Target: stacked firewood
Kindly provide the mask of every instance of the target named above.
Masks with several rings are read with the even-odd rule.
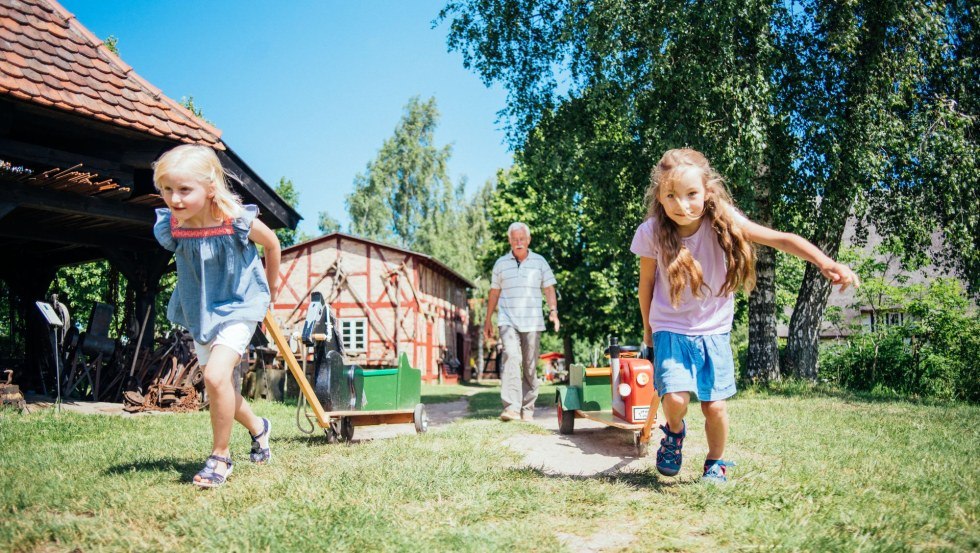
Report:
[[[203,370],[198,363],[193,347],[191,335],[185,331],[175,331],[166,337],[157,339],[157,347],[151,351],[147,348],[140,351],[138,357],[132,367],[132,378],[127,390],[123,394],[124,410],[132,412],[159,410],[170,411],[195,411],[206,407],[207,402],[204,396],[204,379]]]
[[[5,377],[5,381],[0,383],[0,406],[6,405],[11,406],[24,412],[27,412],[27,405],[18,385],[13,384],[12,379],[12,370],[8,369],[3,371]]]

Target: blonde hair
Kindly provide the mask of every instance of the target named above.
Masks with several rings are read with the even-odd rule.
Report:
[[[686,148],[668,150],[651,172],[651,182],[645,194],[645,201],[648,205],[647,218],[654,218],[657,224],[657,236],[660,254],[659,263],[664,264],[669,284],[670,303],[676,308],[679,304],[684,288],[689,287],[695,297],[702,298],[704,283],[701,265],[681,241],[676,224],[668,216],[658,197],[662,188],[673,185],[681,174],[692,169],[699,170],[705,191],[704,211],[701,215],[709,222],[725,255],[726,271],[725,283],[716,295],[720,297],[744,288],[748,293],[754,288],[756,280],[754,247],[741,228],[734,223],[733,202],[721,176],[710,165],[706,157],[698,151]]]
[[[159,191],[163,181],[174,175],[188,176],[213,187],[212,210],[216,206],[221,215],[218,219],[235,218],[241,216],[243,210],[241,198],[228,187],[226,173],[214,151],[205,145],[183,144],[163,153],[152,166],[154,171],[153,180],[155,188]]]

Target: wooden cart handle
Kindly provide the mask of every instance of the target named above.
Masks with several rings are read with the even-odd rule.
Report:
[[[306,376],[300,367],[294,355],[273,316],[271,311],[267,311],[264,321],[267,330],[271,335],[280,354],[283,358],[289,370],[299,385],[302,393],[306,400],[313,410],[320,428],[328,428],[330,421]]]
[[[652,398],[646,420],[640,435],[640,443],[649,443],[653,425],[657,422],[657,414],[660,404],[660,394],[655,390]]]

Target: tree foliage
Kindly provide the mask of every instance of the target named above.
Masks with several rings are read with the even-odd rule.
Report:
[[[375,159],[369,162],[365,171],[355,177],[354,190],[347,198],[347,207],[351,220],[352,233],[374,239],[394,242],[410,248],[421,238],[421,228],[439,202],[444,200],[446,187],[452,187],[447,172],[447,162],[451,154],[450,146],[438,147],[435,143],[435,132],[438,122],[438,113],[434,97],[424,101],[414,96],[409,101],[392,136],[385,140]]]
[[[294,209],[299,206],[299,192],[295,187],[293,181],[283,176],[280,179],[275,189],[276,194],[287,204]],[[297,242],[297,230],[286,228],[275,229],[275,233],[279,239],[280,243],[283,248],[293,245]]]
[[[838,254],[846,218],[852,213],[873,224],[912,259],[922,259],[921,248],[937,230],[944,234],[946,246],[939,249],[941,258],[957,260],[951,263],[969,283],[980,282],[980,275],[969,269],[979,258],[980,218],[962,208],[978,201],[975,124],[951,107],[975,97],[976,80],[968,81],[965,73],[976,72],[967,44],[975,41],[976,10],[961,2],[923,2],[908,0],[894,0],[885,2],[802,2],[789,36],[802,68],[797,77],[796,132],[800,145],[793,158],[800,168],[796,175],[800,187],[817,186],[813,204],[817,217],[811,240],[831,256]],[[818,328],[830,287],[815,267],[808,266],[792,318],[786,359],[790,372],[807,378],[816,378]],[[972,17],[974,25],[965,27],[961,23]]]
[[[205,117],[202,108],[195,104],[193,96],[186,96],[181,98],[180,105],[182,106],[192,113],[192,114],[206,123],[213,126],[215,124]]]
[[[609,333],[638,337],[636,322],[639,318],[635,292],[637,273],[636,261],[623,244],[628,244],[636,225],[640,220],[643,181],[641,172],[627,170],[634,152],[627,129],[611,116],[596,124],[589,118],[577,118],[577,105],[569,105],[546,117],[530,135],[524,148],[517,152],[514,169],[500,177],[496,194],[491,204],[491,236],[497,238],[485,262],[487,272],[495,259],[507,251],[506,230],[511,222],[522,221],[529,225],[532,235],[531,249],[547,258],[556,274],[563,333],[602,342]]]
[[[821,375],[849,389],[890,395],[926,397],[948,400],[980,401],[980,374],[976,370],[976,360],[980,354],[980,320],[961,285],[953,279],[940,278],[926,284],[906,284],[901,280],[888,282],[880,271],[866,280],[868,286],[861,293],[876,308],[875,326],[834,345],[820,355]],[[904,319],[898,324],[886,324],[886,313],[904,313]]]
[[[619,2],[451,2],[440,17],[453,16],[449,44],[463,52],[465,65],[476,68],[487,82],[503,82],[510,93],[507,108],[510,136],[519,153],[518,161],[540,194],[526,197],[542,201],[525,205],[531,217],[559,209],[552,257],[558,261],[564,312],[573,311],[566,329],[577,337],[595,341],[610,332],[638,334],[639,309],[636,304],[637,262],[628,249],[633,232],[645,213],[642,200],[650,169],[665,149],[690,145],[704,151],[723,174],[744,209],[767,225],[772,218],[768,204],[756,201],[756,197],[786,197],[786,191],[768,192],[785,180],[770,175],[788,165],[769,160],[769,152],[786,146],[770,138],[784,124],[771,108],[777,103],[767,73],[779,60],[767,27],[772,7],[762,2],[721,2],[698,6],[658,2],[629,5]],[[769,279],[768,327],[775,328],[773,280]],[[771,337],[769,363],[775,364],[775,337]]]
[[[341,229],[341,223],[327,212],[319,212],[318,217],[318,228],[321,233],[328,234],[335,232],[339,232]]]
[[[354,191],[346,197],[351,233],[395,244],[435,257],[470,280],[479,275],[478,259],[486,234],[485,205],[492,191],[492,184],[488,183],[471,199],[466,197],[466,181],[454,185],[448,175],[448,163],[451,156],[451,146],[437,146],[435,136],[439,116],[435,99],[422,100],[413,96],[409,101],[391,137],[385,140],[375,159],[368,163],[365,171],[355,178]]]
[[[120,56],[120,53],[118,49],[118,37],[113,35],[109,35],[103,42],[104,46],[111,52],[117,56]]]
[[[941,198],[976,198],[974,112],[976,72],[973,62],[976,10],[962,2],[858,1],[844,3],[815,0],[798,2],[734,1],[683,3],[658,1],[578,0],[460,0],[448,2],[438,18],[450,21],[449,47],[462,52],[465,66],[476,70],[487,83],[502,83],[509,97],[504,113],[527,188],[509,210],[540,219],[557,200],[566,211],[553,227],[556,250],[571,247],[577,256],[583,236],[613,254],[623,256],[643,209],[639,203],[650,167],[666,149],[688,145],[702,150],[726,178],[740,206],[761,223],[809,236],[831,256],[836,255],[848,213],[873,211],[895,222],[914,216],[923,228],[944,230],[959,248],[957,265],[965,275],[976,257],[977,218],[948,204],[930,205],[922,178],[947,187]],[[628,296],[635,298],[636,271],[606,259],[599,272],[580,259],[570,258],[562,295],[588,293],[598,307],[592,321],[573,332],[593,333],[620,325]],[[760,282],[750,301],[750,358],[763,352],[773,360],[778,258],[762,248],[759,262]],[[797,304],[796,345],[812,346],[826,299],[826,285],[811,267],[802,278],[804,293]],[[908,236],[898,235],[910,252],[917,249]],[[793,367],[802,375],[811,359]],[[896,190],[904,190],[905,200],[896,203]]]

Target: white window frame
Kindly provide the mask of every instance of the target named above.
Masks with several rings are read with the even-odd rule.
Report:
[[[358,353],[367,351],[367,318],[360,318],[340,319],[340,333],[344,345],[345,351]],[[358,330],[360,331],[358,336]]]
[[[899,310],[880,310],[876,312],[872,311],[867,314],[868,327],[873,331],[883,328],[898,326],[911,322],[911,317],[903,311]]]

